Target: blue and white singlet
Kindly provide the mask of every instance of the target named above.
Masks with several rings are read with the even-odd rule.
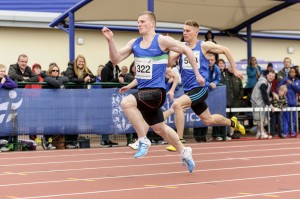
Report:
[[[182,83],[183,89],[184,91],[188,91],[201,86],[196,79],[196,76],[191,65],[186,56],[187,55],[181,54],[180,58],[179,59],[180,72],[182,79]],[[196,45],[195,48],[192,49],[193,53],[195,56],[199,72],[206,82],[207,79],[209,66],[209,61],[204,55],[202,52],[201,47],[201,43],[204,41],[199,40]],[[200,65],[199,63],[200,60]]]
[[[143,38],[141,37],[137,38],[135,42],[134,42],[132,46],[132,50],[134,55],[134,62],[136,69],[136,77],[138,84],[138,89],[147,88],[165,88],[165,77],[166,69],[168,61],[168,56],[169,52],[164,52],[159,48],[158,40],[159,34],[156,34],[149,48],[145,49],[141,48],[140,44]]]

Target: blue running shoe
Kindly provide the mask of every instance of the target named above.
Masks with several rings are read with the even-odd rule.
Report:
[[[188,166],[188,169],[190,173],[192,173],[195,167],[195,164],[192,157],[192,149],[189,147],[185,147],[184,152],[181,156],[182,156],[183,166]]]
[[[146,140],[142,142],[140,141],[139,143],[138,150],[134,157],[137,158],[139,158],[145,156],[147,154],[148,150],[151,145],[151,144],[150,140]]]

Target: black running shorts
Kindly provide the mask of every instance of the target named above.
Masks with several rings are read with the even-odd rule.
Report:
[[[197,87],[199,88],[195,88],[189,91],[186,91],[185,94],[189,96],[192,102],[191,109],[198,115],[199,115],[205,111],[208,107],[205,101],[208,96],[208,89],[205,87]]]
[[[142,114],[143,117],[149,126],[154,125],[156,124],[164,121],[163,113],[161,109],[161,107],[164,103],[166,98],[166,93],[165,89],[159,88],[153,89],[149,88],[151,89],[141,89],[137,92],[133,94],[137,101],[137,107]]]

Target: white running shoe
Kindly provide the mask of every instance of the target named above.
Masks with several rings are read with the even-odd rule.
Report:
[[[138,158],[142,157],[146,155],[150,146],[151,146],[151,142],[150,140],[146,138],[146,139],[141,140],[143,141],[139,141],[138,151],[136,153],[134,157],[137,158]]]
[[[134,143],[128,144],[129,147],[134,150],[137,150],[139,145],[139,141],[138,140]]]
[[[190,147],[186,147],[185,146],[184,151],[181,155],[182,160],[183,164],[183,166],[188,166],[188,169],[190,173],[192,173],[195,167],[195,164],[192,157],[192,149]]]
[[[8,144],[8,141],[4,139],[1,139],[0,141],[0,145],[4,145]]]
[[[260,139],[272,139],[272,136],[267,134],[268,133],[262,133],[260,137]]]

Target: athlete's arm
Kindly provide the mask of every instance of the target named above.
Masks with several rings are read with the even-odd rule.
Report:
[[[196,76],[197,81],[202,85],[204,85],[204,79],[200,74],[198,70],[197,64],[193,53],[191,49],[185,45],[174,39],[170,37],[166,36],[160,36],[158,41],[161,48],[162,49],[174,51],[180,54],[185,54],[187,57],[193,68],[194,72]]]
[[[224,54],[229,62],[233,69],[233,72],[235,76],[241,79],[243,79],[243,76],[241,72],[236,69],[236,65],[233,57],[230,51],[227,47],[216,44],[210,41],[205,41],[207,42],[202,42],[201,46],[202,50],[203,48],[204,54],[211,53],[220,54]]]
[[[169,52],[168,61],[168,68],[171,68],[178,59],[180,55],[179,53],[172,51]]]
[[[137,86],[137,81],[135,78],[133,81],[126,86],[123,87],[119,89],[119,92],[122,93],[126,92],[130,89],[136,86]]]
[[[170,89],[168,93],[170,97],[170,101],[173,101],[174,97],[174,93],[179,80],[179,79],[178,75],[173,72],[171,68],[167,68],[166,71],[166,76],[167,76],[173,79],[172,83],[172,87]]]
[[[132,40],[127,43],[124,47],[119,50],[117,50],[113,37],[113,32],[109,29],[106,27],[105,26],[102,30],[102,32],[108,43],[109,47],[109,52],[110,60],[111,60],[113,64],[117,64],[124,60],[125,59],[132,53],[132,49],[131,47],[135,40],[135,39]]]

